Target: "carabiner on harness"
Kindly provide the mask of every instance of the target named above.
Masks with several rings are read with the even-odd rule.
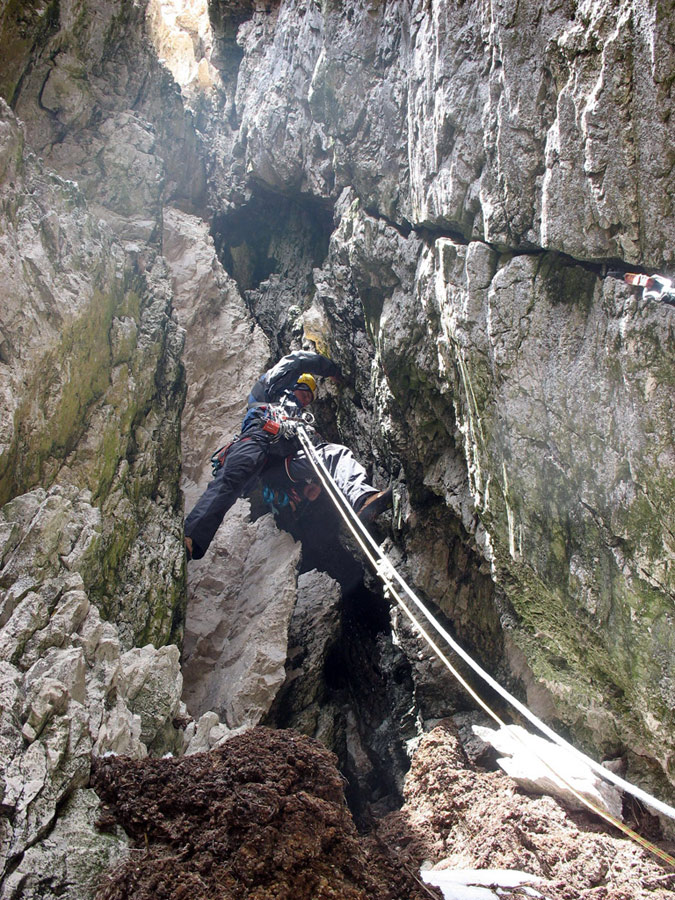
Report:
[[[223,466],[228,453],[234,442],[233,440],[229,443],[221,447],[213,453],[210,459],[212,470],[212,477],[215,477],[219,471]]]
[[[268,505],[275,516],[279,513],[282,508],[289,506],[290,502],[288,495],[282,491],[278,491],[267,485],[263,485],[262,492],[263,501]]]

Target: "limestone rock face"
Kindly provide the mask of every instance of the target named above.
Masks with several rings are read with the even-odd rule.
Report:
[[[100,801],[92,789],[83,788],[75,791],[62,809],[47,840],[34,845],[27,850],[17,868],[4,880],[4,896],[9,898],[22,897],[32,900],[56,900],[66,889],[72,897],[94,896],[100,882],[101,873],[120,864],[128,855],[126,835],[118,827],[103,834],[95,828],[100,812]]]
[[[424,308],[436,353],[431,371],[441,380],[445,371],[454,387],[456,439],[467,460],[468,487],[481,525],[475,536],[491,564],[497,584],[513,577],[519,586],[507,595],[525,627],[514,637],[544,683],[582,729],[589,729],[606,748],[629,730],[636,747],[642,743],[639,733],[654,736],[654,751],[664,765],[671,755],[670,728],[669,629],[663,627],[669,616],[669,554],[663,538],[672,509],[672,477],[663,473],[672,467],[672,434],[670,428],[672,343],[669,308],[637,301],[613,280],[602,282],[582,269],[552,262],[548,268],[527,257],[503,261],[472,244],[465,248],[443,238],[421,257],[417,272],[415,314]],[[404,331],[388,324],[401,311],[385,303],[382,316],[384,343]],[[608,694],[598,704],[597,680],[619,686],[625,705]],[[451,502],[455,490],[433,480],[428,485]],[[585,633],[582,648],[570,616]],[[566,662],[562,670],[553,647]],[[395,356],[409,346],[405,338]],[[550,635],[542,646],[539,633]]]
[[[2,805],[12,819],[2,818],[2,868],[34,845],[54,825],[58,808],[67,800],[71,807],[92,811],[84,789],[88,783],[92,754],[120,753],[143,757],[152,743],[164,749],[181,746],[180,738],[170,725],[180,710],[181,679],[177,647],[149,647],[124,653],[117,627],[103,619],[86,591],[81,571],[86,571],[86,560],[98,554],[101,543],[101,512],[91,505],[91,494],[56,485],[48,492],[39,488],[4,505],[1,515],[2,534],[10,534],[4,545],[0,582],[3,588],[0,610],[2,669]],[[60,878],[77,880],[79,876],[69,874],[69,862],[68,827],[87,832],[79,812],[76,824],[58,826],[66,831],[61,841],[53,839],[53,859],[60,859],[58,872],[52,871],[48,850],[30,851],[10,880],[19,895],[30,886],[29,896],[41,896],[40,890],[59,892]],[[101,865],[123,850],[125,841],[105,839],[98,851]]]
[[[23,130],[7,106],[3,102],[1,112],[4,225],[2,235],[2,278],[7,288],[2,310],[2,440],[3,502],[43,479],[43,470],[58,447],[62,457],[82,433],[84,412],[103,391],[101,363],[107,356],[111,367],[108,332],[123,295],[123,263],[108,237],[87,212],[84,199],[75,185],[46,174],[35,159],[25,158]],[[26,381],[35,381],[36,402],[26,410]],[[51,385],[51,392],[40,384]]]
[[[239,432],[246,409],[246,399],[253,384],[266,367],[269,354],[269,345],[262,330],[253,323],[235,283],[224,270],[204,221],[171,207],[163,213],[162,249],[171,275],[175,316],[187,335],[182,360],[186,370],[187,395],[182,424],[183,486],[188,512],[211,477],[210,454]]]
[[[111,234],[93,218],[76,186],[44,172],[29,154],[23,155],[23,137],[17,121],[5,106],[3,136],[14,171],[2,188],[5,193],[2,264],[7,291],[0,317],[4,337],[2,371],[2,439],[0,495],[5,502],[39,485],[68,484],[96,495],[98,508],[102,511],[100,557],[91,559],[85,578],[107,614],[117,614],[126,639],[168,640],[173,627],[173,603],[166,604],[166,596],[178,598],[181,563],[180,523],[175,519],[179,496],[175,483],[177,434],[182,386],[179,360],[183,338],[169,315],[170,292],[162,260],[143,275],[133,271]],[[153,544],[152,559],[145,551]],[[117,599],[127,593],[124,605]]]
[[[188,584],[188,610],[184,648],[185,700],[195,718],[214,710],[229,730],[254,725],[266,714],[284,677],[288,623],[295,599],[296,569],[301,548],[286,534],[280,533],[268,516],[255,522],[247,521],[248,503],[242,499],[230,513],[203,561],[191,563]],[[266,366],[269,347],[261,329],[253,325],[235,283],[224,271],[203,221],[174,209],[166,210],[163,221],[163,250],[171,273],[176,314],[187,335],[184,355],[188,392],[182,424],[183,478],[186,512],[193,506],[211,478],[210,455],[239,432],[249,390]]]
[[[219,74],[210,61],[213,48],[213,34],[206,0],[193,0],[189,3],[166,0],[150,0],[147,7],[146,20],[151,38],[160,60],[167,66],[188,99],[214,86]]]
[[[184,665],[187,683],[185,697],[189,711],[196,717],[209,710],[214,710],[231,729],[258,724],[267,712],[285,677],[288,627],[296,598],[297,568],[301,547],[288,534],[279,531],[270,514],[253,523],[246,523],[246,502],[240,500],[222,526],[205,561],[195,565],[191,578],[194,589],[187,619],[184,648]],[[207,583],[208,604],[199,588],[202,581]]]
[[[290,1],[271,11],[256,10],[237,38],[245,53],[236,87],[237,149],[231,175],[219,182],[219,194],[229,195],[242,169],[275,188],[336,197],[345,186],[353,186],[365,204],[388,218],[436,229],[450,229],[509,248],[545,247],[586,259],[612,257],[655,265],[672,260],[673,218],[668,199],[672,176],[667,122],[670,114],[668,12],[658,5],[649,15],[637,4],[591,3],[576,13],[571,2],[549,6],[530,0],[514,9],[470,4],[395,3],[370,8],[354,4],[331,4],[321,9]]]
[[[672,485],[672,309],[646,300],[614,278],[604,278],[604,265],[667,267],[673,259],[672,151],[666,131],[670,113],[668,15],[661,6],[648,14],[637,4],[545,5],[533,0],[516,8],[471,4],[324,5],[322,10],[289,1],[269,12],[258,9],[237,33],[244,60],[224,93],[236,96],[236,116],[225,116],[208,138],[233,148],[214,168],[210,188],[223,214],[219,239],[229,253],[228,223],[237,221],[233,207],[252,208],[263,186],[293,197],[299,191],[333,203],[334,225],[325,259],[313,272],[314,297],[303,301],[304,319],[348,374],[348,385],[334,409],[340,438],[373,464],[375,479],[403,478],[394,534],[402,563],[417,585],[452,618],[464,640],[542,713],[562,718],[602,753],[621,748],[645,783],[672,767]],[[292,277],[280,267],[263,285],[282,305]]]
[[[370,391],[383,428],[374,452],[405,459],[411,506],[401,536],[410,556],[404,563],[417,585],[451,615],[466,642],[487,654],[499,652],[528,687],[530,703],[546,715],[552,706],[536,682],[555,696],[558,711],[608,749],[629,732],[631,747],[653,746],[652,753],[666,769],[673,753],[669,664],[671,656],[668,527],[672,508],[672,313],[669,307],[636,299],[624,285],[554,258],[506,257],[478,242],[465,245],[444,237],[425,247],[351,205],[344,213],[326,265],[316,280],[325,321],[332,323],[354,304],[354,285],[363,299],[364,329],[372,336],[378,373],[367,386],[362,363],[355,384]],[[336,285],[335,261],[347,261],[358,269]],[[490,566],[497,593],[467,542],[467,535]],[[339,342],[347,338],[339,323],[332,333]],[[597,682],[607,685],[600,703]],[[583,647],[575,623],[583,623]],[[470,586],[464,580],[473,566]]]
[[[104,218],[125,241],[132,252],[142,251],[144,241],[158,242],[162,208],[169,197],[199,206],[203,199],[204,178],[193,127],[181,104],[180,92],[167,70],[162,67],[146,34],[146,3],[130,4],[119,2],[85,5],[67,0],[56,8],[44,2],[34,3],[32,17],[9,5],[3,15],[2,27],[15,51],[0,62],[0,83],[7,84],[4,95],[24,124],[29,145],[61,176],[76,181],[97,214]],[[23,43],[15,38],[29,35],[33,39]]]
[[[288,668],[285,689],[281,696],[284,704],[293,715],[293,726],[304,733],[321,738],[330,747],[332,718],[330,707],[326,696],[325,671],[328,655],[339,634],[341,626],[340,617],[341,588],[338,583],[325,573],[313,571],[301,575],[298,579],[298,593],[289,631]]]
[[[348,576],[332,569],[308,578],[299,545],[266,516],[254,519],[246,499],[232,510],[205,559],[186,574],[181,521],[210,478],[209,455],[238,431],[249,387],[275,358],[309,340],[340,363],[346,385],[321,389],[316,407],[322,433],[355,449],[377,486],[395,483],[396,507],[375,526],[397,566],[492,672],[597,755],[626,756],[628,775],[672,803],[673,741],[673,311],[606,275],[607,268],[666,270],[673,264],[672,15],[666,4],[524,0],[516,5],[391,0],[385,4],[193,2],[175,17],[168,2],[0,3],[0,242],[0,696],[2,776],[0,843],[13,897],[92,896],[96,867],[124,852],[124,840],[91,832],[97,813],[87,787],[92,755],[208,751],[239,728],[278,714],[294,647],[307,648],[307,669],[284,689],[302,727],[338,744],[361,789],[401,750],[391,731],[406,719],[408,734],[466,704],[403,620],[360,608],[349,624],[371,630],[353,656],[371,680],[359,703],[326,700],[327,658]],[[362,739],[371,704],[383,706],[370,745]],[[185,697],[197,721],[181,705],[183,651]],[[333,667],[334,694],[348,695]]]
[[[88,72],[121,21],[112,9],[78,11],[63,3],[57,11],[35,3],[21,29],[34,18],[40,27],[11,57],[27,89],[19,96],[10,89],[5,95],[22,108],[23,122],[0,100],[1,273],[4,287],[0,321],[0,641],[3,672],[0,847],[4,897],[92,896],[101,870],[124,852],[125,838],[101,835],[93,829],[99,806],[87,791],[92,756],[113,752],[138,756],[183,748],[183,737],[173,720],[184,718],[178,648],[154,648],[182,638],[185,575],[182,539],[182,498],[178,487],[180,414],[184,387],[181,357],[183,335],[171,316],[171,289],[165,262],[143,239],[156,232],[160,214],[157,158],[150,154],[155,139],[136,113],[120,109],[121,97]],[[2,39],[15,32],[17,9],[2,9]],[[3,79],[11,58],[3,53]],[[105,158],[105,177],[95,168]],[[49,41],[53,54],[39,55]]]

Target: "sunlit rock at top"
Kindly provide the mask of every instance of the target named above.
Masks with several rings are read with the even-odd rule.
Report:
[[[213,45],[213,34],[209,18],[207,0],[149,0],[146,16],[149,33],[159,58],[171,72],[186,97],[214,87],[218,79],[218,74],[210,61]]]

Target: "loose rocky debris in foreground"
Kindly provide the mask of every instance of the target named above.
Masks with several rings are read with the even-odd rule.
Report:
[[[344,802],[343,781],[335,766],[335,757],[319,743],[290,730],[253,729],[208,753],[173,759],[103,758],[96,763],[93,785],[108,807],[104,819],[119,821],[137,843],[129,860],[108,876],[96,900],[329,900],[424,900],[441,896],[416,878],[422,861],[455,869],[516,869],[542,878],[534,887],[548,900],[673,900],[675,875],[630,840],[608,834],[604,824],[590,815],[569,813],[553,799],[526,797],[505,774],[480,770],[468,763],[452,724],[441,724],[422,739],[406,782],[404,808],[380,821],[370,836],[359,836]],[[516,889],[504,896],[526,896]]]
[[[428,900],[441,895],[417,882],[417,862],[393,856],[382,842],[359,837],[344,800],[343,780],[337,770],[335,757],[317,742],[292,731],[257,728],[229,740],[221,749],[181,758],[135,760],[123,757],[107,757],[97,761],[92,784],[109,808],[103,816],[108,822],[117,819],[137,843],[128,861],[106,878],[96,900],[254,900]]]
[[[451,723],[439,725],[421,741],[406,781],[404,807],[384,819],[377,830],[382,840],[394,853],[406,852],[415,858],[428,860],[453,869],[516,869],[541,877],[542,881],[532,886],[548,900],[672,900],[675,889],[675,872],[629,839],[608,834],[604,822],[589,814],[570,814],[554,798],[525,796],[504,773],[479,771],[468,763]],[[672,856],[675,848],[662,845]],[[516,891],[512,896],[526,896]]]

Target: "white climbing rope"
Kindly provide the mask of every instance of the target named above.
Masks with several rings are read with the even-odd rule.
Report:
[[[468,684],[417,620],[404,602],[396,586],[397,584],[431,625],[436,632],[472,670],[511,705],[554,743],[572,753],[603,778],[611,782],[655,810],[675,820],[675,809],[622,778],[584,754],[557,734],[488,674],[452,637],[429,611],[400,575],[361,522],[338,488],[320,456],[316,451],[305,429],[301,425],[297,430],[300,442],[323,485],[364,554],[382,581],[387,594],[391,595],[427,642],[433,651],[484,710],[500,725],[504,724]],[[675,866],[675,860],[641,838],[613,817],[606,814],[571,789],[587,805],[670,863]]]

